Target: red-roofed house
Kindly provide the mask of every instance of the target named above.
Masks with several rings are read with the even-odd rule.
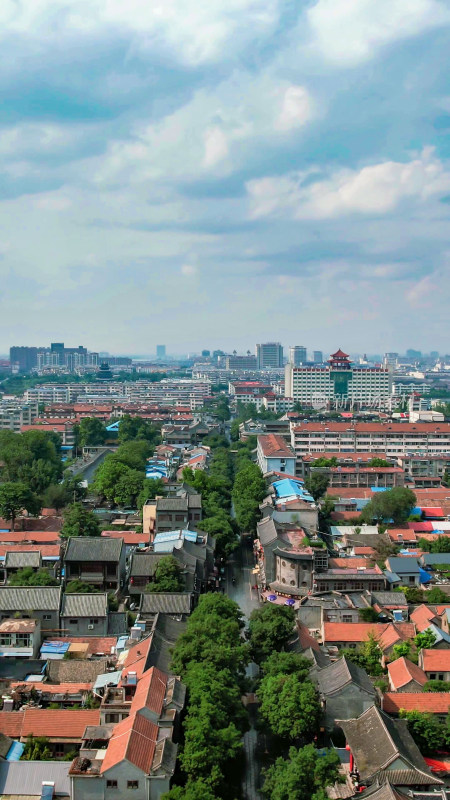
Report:
[[[258,435],[257,442],[257,462],[263,474],[273,471],[295,475],[296,460],[293,452],[281,435],[274,434]]]
[[[391,692],[384,694],[382,700],[382,709],[387,713],[394,715],[398,715],[400,710],[411,711],[418,711],[424,713],[431,713],[437,715],[444,721],[450,709],[450,693],[444,692]]]
[[[401,657],[388,664],[388,677],[390,689],[394,692],[420,692],[428,679],[424,671],[405,657]]]
[[[440,620],[434,611],[428,606],[421,604],[414,609],[410,614],[410,618],[415,624],[418,632],[422,632],[428,628],[431,623],[439,625]]]
[[[416,535],[414,531],[407,528],[402,529],[388,529],[386,532],[390,539],[393,544],[399,545],[403,548],[414,548],[417,544],[417,539]]]
[[[450,650],[422,649],[419,654],[419,665],[425,672],[429,680],[441,680],[450,681]]]

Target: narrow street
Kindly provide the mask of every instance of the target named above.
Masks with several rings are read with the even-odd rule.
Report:
[[[252,588],[255,582],[255,577],[252,572],[254,565],[252,549],[245,542],[241,542],[240,547],[229,561],[227,565],[226,590],[228,596],[240,605],[247,622],[252,610],[260,606],[257,590]],[[246,800],[260,800],[258,789],[259,783],[260,765],[256,757],[258,736],[255,726],[256,716],[256,708],[253,704],[248,707],[250,724],[250,729],[244,735],[243,739],[246,763],[242,786]],[[258,666],[253,662],[248,665],[246,673],[248,677],[255,678],[258,673]],[[235,583],[231,582],[234,575]]]

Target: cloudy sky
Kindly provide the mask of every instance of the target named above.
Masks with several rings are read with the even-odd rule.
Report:
[[[0,259],[2,300],[0,352],[15,344],[45,344],[52,339],[112,352],[152,353],[157,342],[165,342],[171,352],[219,347],[242,350],[269,339],[316,348],[375,352],[412,347],[449,351],[450,267],[450,0],[109,0],[1,0],[0,213]]]

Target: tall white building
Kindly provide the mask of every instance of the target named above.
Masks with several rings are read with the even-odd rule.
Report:
[[[283,348],[280,343],[270,342],[271,343],[256,344],[257,369],[275,368],[279,368],[283,366]]]
[[[389,406],[392,393],[392,373],[389,368],[380,366],[353,365],[348,356],[341,349],[331,356],[326,364],[311,364],[295,366],[289,363],[285,370],[285,395],[306,406],[323,407],[346,407],[363,406],[381,408]]]

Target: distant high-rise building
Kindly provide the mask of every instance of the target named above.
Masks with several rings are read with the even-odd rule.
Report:
[[[307,362],[307,352],[306,347],[302,346],[290,346],[289,349],[289,363],[295,366],[302,364]]]
[[[202,357],[207,358],[211,356],[210,350],[204,349],[206,350],[202,350],[202,354],[201,352]]]
[[[50,350],[53,357],[51,361],[56,362],[56,364],[63,365],[65,360],[64,356],[65,354],[65,348],[64,343],[51,343]]]
[[[433,358],[438,359],[439,357],[439,352],[434,350],[430,352],[430,357]]]
[[[235,355],[227,355],[225,358],[225,369],[230,370],[252,370],[256,369],[257,364],[257,360],[255,355],[248,355],[243,356]]]
[[[12,371],[28,372],[37,366],[37,355],[41,348],[36,347],[18,346],[12,346],[10,349],[10,360]]]
[[[257,344],[256,347],[257,369],[274,368],[279,368],[283,367],[283,346],[279,343],[270,342],[272,343]]]
[[[422,354],[422,352],[414,349],[407,349],[406,354],[407,358],[413,359],[417,359],[421,358]]]
[[[390,366],[394,367],[397,366],[399,355],[397,352],[388,352],[384,354],[383,361],[384,366]]]
[[[166,356],[166,345],[157,345],[156,348],[156,358],[159,360],[163,360]]]
[[[323,363],[323,352],[317,350],[313,352],[313,359],[314,363]]]

